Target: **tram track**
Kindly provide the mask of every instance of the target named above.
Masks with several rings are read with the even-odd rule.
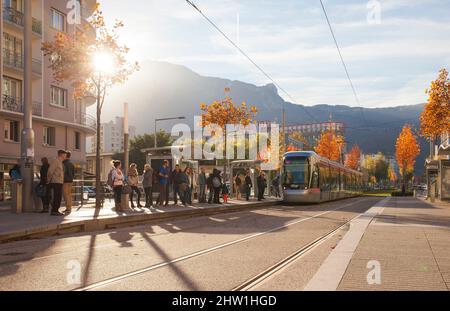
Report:
[[[140,275],[178,263],[215,252],[228,247],[254,239],[273,232],[279,231],[284,229],[310,220],[317,219],[331,213],[343,210],[356,205],[364,200],[362,197],[337,208],[318,213],[313,216],[305,217],[292,221],[284,225],[267,230],[225,243],[218,245],[199,251],[167,261],[156,264],[134,271],[102,280],[80,288],[72,289],[75,291],[87,291],[94,290]],[[302,251],[307,251],[308,247],[313,247],[323,240],[325,236],[321,236],[319,239],[315,240],[307,245],[302,247],[299,251],[273,266],[259,275],[259,279],[265,275],[279,267],[284,263],[299,256]],[[351,220],[326,234],[326,236],[330,236],[350,222]],[[244,283],[247,286],[250,280]],[[240,286],[234,289],[242,287]]]
[[[249,291],[253,289],[265,281],[269,278],[277,274],[286,268],[293,264],[298,260],[302,258],[318,247],[344,228],[349,224],[355,219],[361,216],[361,213],[343,224],[337,228],[330,231],[306,245],[303,246],[297,250],[293,253],[259,274],[242,283],[231,290],[232,291]]]

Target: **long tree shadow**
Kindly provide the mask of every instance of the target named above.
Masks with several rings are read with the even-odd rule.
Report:
[[[176,263],[172,264],[169,264],[167,267],[171,269],[176,276],[187,286],[190,291],[198,291],[199,289],[187,275],[187,274],[182,271],[181,269],[176,266]],[[144,232],[141,232],[141,235],[144,239],[161,257],[164,261],[165,262],[169,262],[173,260],[156,242],[152,240],[148,234]]]

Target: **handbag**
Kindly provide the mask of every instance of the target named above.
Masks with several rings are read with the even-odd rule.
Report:
[[[46,187],[44,185],[40,184],[36,186],[35,191],[36,195],[40,198],[42,198],[46,196],[47,190],[46,192]]]
[[[122,194],[128,195],[129,194],[133,191],[132,190],[131,186],[130,186],[127,184],[123,186],[122,190]]]

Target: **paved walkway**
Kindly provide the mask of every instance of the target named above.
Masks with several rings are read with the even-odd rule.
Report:
[[[204,211],[209,211],[240,208],[270,205],[275,204],[280,201],[273,199],[267,199],[261,203],[255,200],[246,201],[230,200],[228,204],[195,204],[185,207],[182,205],[170,205],[166,207],[146,208],[141,208],[129,209],[125,212],[121,213],[116,213],[113,209],[113,202],[107,200],[103,208],[98,211],[92,205],[81,208],[74,208],[73,212],[70,216],[60,217],[51,216],[47,214],[32,213],[16,214],[11,213],[9,208],[3,208],[0,212],[0,243],[4,240],[8,240],[10,235],[16,239],[23,235],[25,236],[31,233],[39,233],[64,228],[69,228],[73,225],[78,224],[92,224],[96,225],[101,222],[106,224],[117,223],[122,219],[122,224],[126,223],[127,219],[139,221],[155,219],[158,217],[164,217],[200,214]]]
[[[391,198],[383,202],[383,209],[378,211],[371,221],[360,241],[355,245],[354,249],[345,249],[352,253],[351,260],[347,263],[345,271],[339,278],[335,290],[388,290],[401,291],[420,290],[429,291],[433,290],[446,291],[450,289],[450,203],[439,203],[431,204],[423,200],[410,198]],[[341,248],[339,244],[327,260],[339,261],[339,258],[346,256],[345,252],[334,252]],[[321,273],[320,268],[316,275],[317,276]],[[340,244],[345,242],[345,236]]]

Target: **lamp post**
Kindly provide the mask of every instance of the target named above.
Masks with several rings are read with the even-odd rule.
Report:
[[[157,148],[157,123],[163,121],[180,120],[184,120],[187,118],[179,116],[181,117],[177,117],[165,118],[155,119],[154,126],[155,124],[154,139],[154,148]]]
[[[123,122],[124,144],[124,159],[123,168],[122,168],[124,176],[127,176],[128,172],[129,164],[129,118],[128,107],[128,103],[124,103],[124,117]],[[129,204],[129,196],[128,194],[124,194],[121,198],[122,198],[121,206],[127,208],[128,210]]]
[[[34,140],[35,138],[32,126],[32,5],[31,1],[25,1],[24,6],[24,96],[23,109],[24,113],[23,118],[23,129],[21,135],[21,172],[23,183],[22,198],[23,210],[26,212],[30,212],[34,211],[34,205],[32,201],[33,191],[34,169]]]

